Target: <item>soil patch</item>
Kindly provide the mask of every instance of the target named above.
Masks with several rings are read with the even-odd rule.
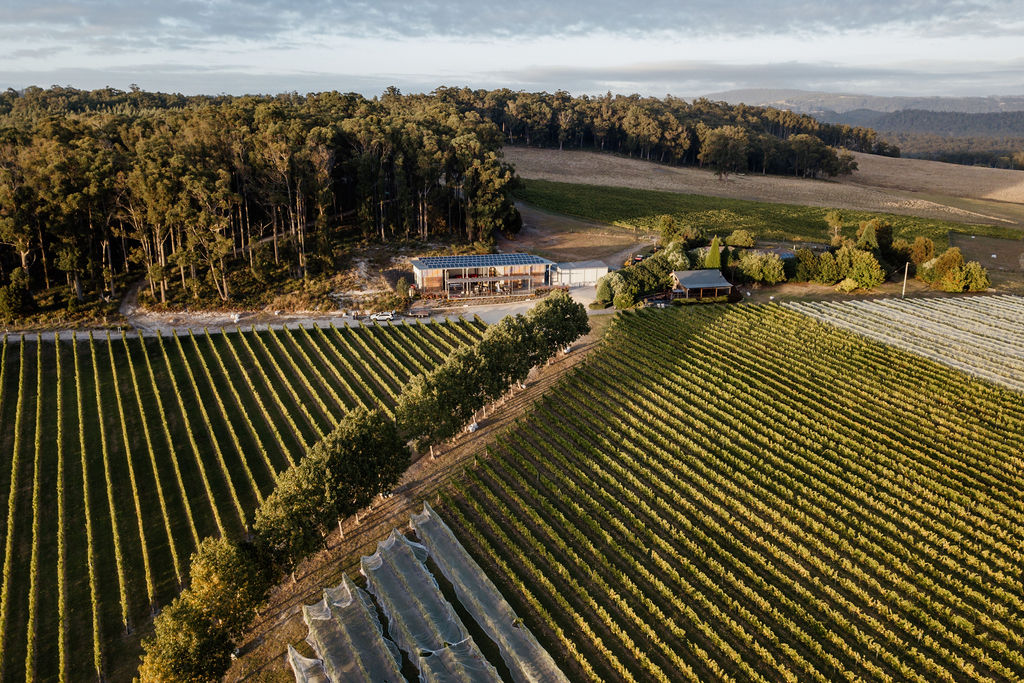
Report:
[[[548,212],[523,202],[517,202],[517,207],[523,218],[523,226],[519,233],[511,240],[499,235],[497,242],[498,250],[504,252],[520,251],[534,254],[559,262],[600,260],[612,267],[620,267],[627,256],[655,243],[657,235],[639,235],[634,231],[606,224]]]

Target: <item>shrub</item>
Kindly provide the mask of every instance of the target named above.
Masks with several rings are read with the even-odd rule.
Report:
[[[965,263],[959,248],[951,247],[940,255],[921,264],[918,269],[918,277],[931,285],[943,288],[952,287],[952,282],[948,282],[944,285],[942,284],[950,272],[962,269]],[[963,291],[961,290],[945,289],[948,291]]]
[[[840,281],[836,286],[836,290],[843,292],[848,293],[858,289],[859,285],[853,278],[848,277]]]
[[[753,247],[755,242],[752,233],[744,229],[736,229],[725,240],[725,245],[740,247]]]
[[[596,288],[596,301],[599,302],[606,303],[611,301],[614,295],[612,291],[610,280],[611,280],[611,275],[606,275],[598,280]]]
[[[634,306],[635,302],[634,298],[630,295],[626,293],[615,294],[613,302],[614,308],[621,310],[632,308]]]
[[[968,291],[983,291],[987,289],[992,285],[986,269],[981,266],[979,262],[975,261],[967,262],[964,267],[966,278],[966,286]]]

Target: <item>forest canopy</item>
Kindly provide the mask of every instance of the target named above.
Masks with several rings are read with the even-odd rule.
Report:
[[[813,177],[850,173],[856,166],[851,156],[835,147],[872,152],[880,145],[871,129],[821,123],[809,116],[774,109],[670,97],[599,96],[442,88],[426,95],[404,95],[392,87],[375,99],[335,92],[268,96],[189,96],[110,88],[92,91],[57,87],[0,93],[0,286],[1,314],[9,319],[32,304],[31,292],[66,287],[69,308],[85,299],[116,301],[119,283],[143,277],[151,302],[228,301],[242,287],[263,287],[275,278],[306,278],[333,271],[348,246],[361,240],[391,241],[405,239],[488,244],[497,232],[515,233],[522,222],[510,196],[517,179],[500,151],[505,144],[598,149],[667,163],[703,165],[723,175],[733,172],[781,173]]]
[[[338,242],[352,236],[388,241],[399,238],[488,241],[496,231],[516,232],[521,222],[510,197],[515,174],[502,159],[500,130],[477,114],[430,96],[401,96],[396,90],[372,100],[353,94],[280,95],[273,97],[191,97],[108,90],[88,92],[56,88],[50,90],[6,91],[0,103],[0,199],[0,277],[5,285],[12,277],[35,288],[67,283],[76,298],[114,295],[116,276],[132,270],[145,279],[155,300],[164,301],[170,288],[230,300],[233,276],[258,276],[267,263],[288,265],[291,276],[301,278],[332,268]]]

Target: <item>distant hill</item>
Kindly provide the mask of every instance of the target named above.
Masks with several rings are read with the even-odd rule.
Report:
[[[932,97],[878,96],[861,94],[835,93],[789,89],[739,89],[705,95],[708,99],[735,104],[742,103],[754,106],[769,106],[804,113],[831,112],[846,113],[858,110],[870,110],[880,113],[894,112],[908,109],[938,112],[989,113],[1024,111],[1024,95],[1012,96],[968,97]]]
[[[815,117],[824,122],[871,127],[881,132],[918,133],[934,134],[947,137],[983,136],[1004,137],[1024,137],[1024,111],[1010,111],[995,113],[971,113],[932,111],[916,109],[908,109],[889,113],[871,110],[860,109],[844,113],[828,112],[816,113]]]

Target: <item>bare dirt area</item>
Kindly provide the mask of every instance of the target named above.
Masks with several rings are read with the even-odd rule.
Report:
[[[977,260],[992,273],[994,271],[1020,272],[1024,271],[1024,243],[1017,241],[981,236],[950,234],[950,245],[960,248],[965,260]]]
[[[858,171],[840,182],[847,184],[921,192],[1013,203],[1024,203],[1024,171],[959,165],[935,161],[903,158],[893,158],[854,152],[858,165]]]
[[[390,498],[379,500],[357,520],[353,518],[343,521],[343,535],[336,529],[327,540],[329,548],[305,562],[296,573],[295,582],[287,581],[272,592],[267,607],[262,610],[252,630],[240,641],[240,653],[224,680],[275,681],[295,681],[284,658],[288,643],[300,647],[307,630],[301,615],[301,605],[314,603],[322,597],[322,588],[338,584],[344,572],[357,581],[359,557],[373,553],[378,540],[383,540],[393,528],[407,529],[410,514],[421,510],[423,501],[435,501],[441,488],[475,461],[486,445],[519,417],[567,371],[580,363],[599,343],[613,316],[591,317],[592,332],[574,344],[570,353],[560,355],[547,366],[533,372],[524,390],[518,390],[503,402],[491,407],[475,433],[462,435],[451,445],[436,451],[436,459],[425,456],[413,463]]]
[[[513,240],[499,235],[497,243],[499,251],[506,252],[521,251],[539,255],[557,262],[600,260],[612,267],[619,267],[629,255],[655,243],[657,235],[638,236],[636,232],[614,226],[547,212],[522,202],[517,202],[517,207],[523,219],[523,227]]]
[[[818,180],[750,174],[734,174],[722,181],[708,170],[670,166],[605,153],[513,147],[505,147],[504,154],[522,178],[561,182],[626,187],[759,201],[902,214],[960,222],[1021,226],[1021,221],[985,205],[975,209],[943,203],[941,195],[947,195],[1003,202],[1024,202],[1024,172],[997,170],[998,174],[979,174],[974,172],[992,170],[917,160],[858,155],[858,163],[865,169],[842,181]],[[915,195],[929,190],[931,199]]]

